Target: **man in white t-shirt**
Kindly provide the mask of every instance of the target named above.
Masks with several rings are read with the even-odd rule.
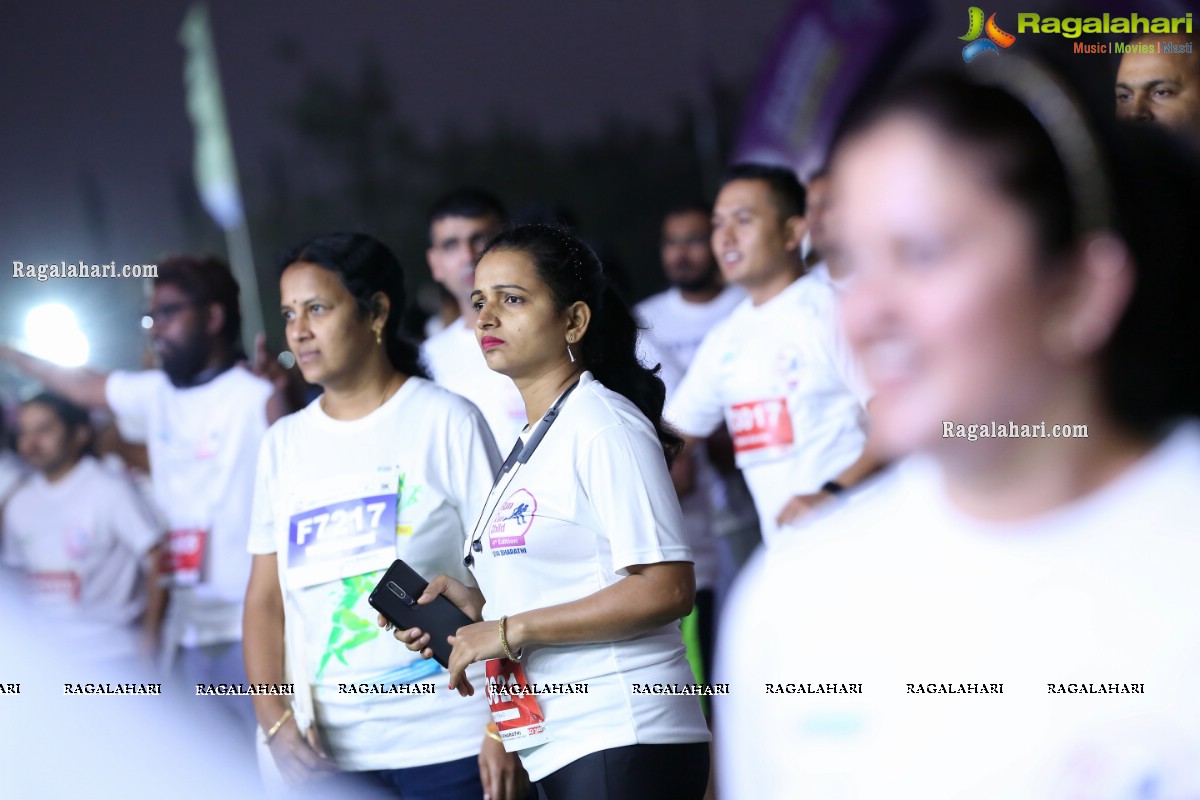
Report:
[[[22,404],[17,425],[20,454],[36,473],[11,496],[3,517],[3,562],[25,573],[36,605],[57,621],[53,631],[69,640],[74,651],[94,659],[130,659],[139,651],[150,655],[157,643],[165,605],[165,593],[157,584],[157,549],[161,533],[132,485],[85,453],[92,439],[87,411],[58,396],[43,392]],[[142,615],[141,647],[133,623]]]
[[[704,339],[680,389],[669,399],[665,417],[688,437],[690,447],[725,421],[732,433],[737,462],[747,480],[759,514],[764,540],[770,545],[786,526],[797,524],[822,503],[860,482],[877,469],[877,463],[864,452],[868,392],[837,327],[835,293],[824,273],[806,274],[798,253],[805,230],[805,190],[789,169],[746,163],[730,169],[714,206],[712,245],[725,279],[744,288],[750,296]]]
[[[441,197],[430,210],[428,262],[432,276],[458,303],[460,316],[426,341],[422,348],[422,356],[434,382],[468,399],[481,410],[502,455],[506,454],[515,443],[527,421],[524,403],[511,379],[489,370],[475,336],[476,313],[469,300],[474,284],[475,265],[486,244],[506,223],[506,214],[502,205],[488,193],[473,189],[461,189]]]
[[[168,663],[176,662],[187,684],[245,682],[241,651],[242,604],[251,561],[246,549],[258,448],[269,423],[286,407],[279,390],[241,365],[239,288],[227,265],[217,259],[180,256],[160,262],[150,302],[151,337],[163,369],[105,374],[87,369],[67,369],[0,345],[0,357],[72,401],[89,408],[106,408],[145,430],[155,496],[169,527],[163,566],[172,586],[164,633],[164,655]],[[254,724],[251,703],[244,697],[220,697],[251,731]]]

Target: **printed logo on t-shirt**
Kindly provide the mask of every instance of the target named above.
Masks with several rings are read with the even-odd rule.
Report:
[[[779,351],[776,357],[775,370],[782,379],[787,390],[792,391],[798,387],[801,379],[801,365],[802,361],[799,349],[792,347],[788,347]]]
[[[92,540],[92,532],[84,526],[72,526],[65,529],[63,541],[64,549],[69,558],[75,560],[84,558],[89,552]]]
[[[537,508],[536,498],[526,489],[522,488],[508,495],[495,511],[488,529],[490,547],[493,556],[503,556],[526,553],[525,537],[533,523]]]
[[[199,460],[204,460],[212,458],[218,454],[220,450],[221,431],[219,426],[214,426],[210,428],[197,439],[195,450],[195,457]]]

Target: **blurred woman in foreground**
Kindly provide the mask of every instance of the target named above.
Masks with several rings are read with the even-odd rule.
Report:
[[[1200,790],[1200,580],[1200,407],[1195,226],[1200,184],[1195,162],[1160,131],[1124,129],[1091,120],[1054,75],[1006,53],[1002,73],[922,78],[892,93],[849,126],[835,153],[831,263],[851,275],[843,322],[876,392],[871,437],[890,459],[913,454],[860,503],[749,569],[739,586],[722,655],[731,694],[717,730],[723,797],[1194,797]],[[801,691],[817,682],[839,688],[819,694]]]

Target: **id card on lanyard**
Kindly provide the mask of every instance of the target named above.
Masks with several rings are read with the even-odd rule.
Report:
[[[294,501],[300,508],[288,517],[286,574],[289,586],[298,589],[385,569],[396,559],[397,517],[395,479],[388,475],[369,475],[356,480],[338,482],[319,503]],[[305,492],[298,492],[299,497],[315,497]]]
[[[489,659],[485,665],[489,706],[501,740],[506,752],[512,752],[543,744],[553,740],[545,725],[545,717],[527,680],[522,665],[506,658]]]

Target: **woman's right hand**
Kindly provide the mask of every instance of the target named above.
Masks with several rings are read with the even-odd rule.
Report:
[[[483,595],[478,588],[470,587],[445,574],[439,574],[431,580],[422,595],[417,601],[419,605],[426,605],[442,595],[474,621],[482,620]],[[396,629],[392,635],[411,651],[419,652],[424,659],[433,658],[433,651],[428,646],[430,636],[419,628],[410,628],[404,630]],[[376,621],[381,627],[390,628],[390,622],[380,613]]]
[[[315,724],[302,734],[297,725],[296,720],[292,716],[271,740],[268,745],[276,766],[288,786],[297,786],[340,770],[325,752],[316,733]]]

